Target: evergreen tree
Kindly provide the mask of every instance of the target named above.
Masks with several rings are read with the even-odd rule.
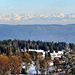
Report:
[[[13,53],[14,55],[16,51],[16,48],[14,46]]]
[[[48,49],[46,42],[44,45],[44,51],[47,51]]]
[[[7,46],[6,55],[9,56],[9,48]]]
[[[49,48],[51,53],[53,53],[53,46],[52,48],[51,44]]]
[[[28,41],[26,45],[27,52],[27,54],[29,49],[29,45]]]

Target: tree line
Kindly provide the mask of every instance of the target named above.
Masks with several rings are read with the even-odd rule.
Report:
[[[62,50],[62,49],[66,50],[68,48],[74,50],[75,50],[75,44],[73,43],[59,42],[48,42],[38,41],[40,40],[36,41],[32,40],[34,41],[27,40],[29,41],[23,40],[15,40],[17,39],[13,40],[9,39],[10,40],[6,40],[0,41],[0,54],[4,53],[8,53],[7,54],[11,52],[15,53],[17,51],[18,53],[21,49],[25,50],[24,49],[28,50],[31,49],[41,50],[40,49],[45,51],[50,50],[51,54],[53,51],[57,52]]]

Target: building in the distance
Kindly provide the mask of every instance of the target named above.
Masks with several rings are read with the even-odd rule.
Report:
[[[55,52],[51,53],[50,52],[52,60],[54,60],[54,58],[61,58],[62,54],[63,56],[63,51],[58,51],[58,53],[57,53],[54,51]]]
[[[54,58],[59,57],[57,58],[61,58],[62,54],[63,56],[63,51],[58,51],[58,53],[56,53],[55,51],[52,53],[50,53],[52,60],[54,60]],[[49,51],[49,50],[46,52],[43,50],[39,50],[29,49],[29,52],[34,53],[38,53],[42,54],[45,59],[45,53],[50,52]]]
[[[29,52],[35,53],[39,53],[42,54],[42,55],[45,59],[45,51],[43,50],[39,50],[29,49]]]

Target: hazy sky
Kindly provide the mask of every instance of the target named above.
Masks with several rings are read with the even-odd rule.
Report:
[[[20,14],[27,13],[38,13],[36,14],[40,13],[38,14],[43,13],[47,13],[45,14],[52,13],[56,13],[57,11],[57,13],[61,12],[66,13],[75,13],[75,0],[0,0],[0,13],[7,13],[5,14],[10,13],[16,13]]]
[[[75,0],[0,0],[0,14],[9,14],[13,13],[20,14],[39,14],[37,15],[42,14],[46,14],[47,15],[53,13],[57,13],[70,14],[75,13]]]

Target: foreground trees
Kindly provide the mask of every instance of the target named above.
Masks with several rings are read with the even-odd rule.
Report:
[[[38,74],[39,70],[41,73],[41,75],[43,75],[48,72],[49,68],[49,65],[51,61],[51,55],[48,53],[46,53],[46,57],[45,58],[41,55],[43,54],[37,53],[32,53],[31,56],[35,64],[36,73]]]
[[[21,56],[18,56],[18,57],[14,55],[9,57],[10,63],[9,63],[11,67],[11,74],[19,74],[19,72],[21,68],[22,60]]]
[[[6,72],[10,70],[11,67],[9,63],[10,63],[10,62],[9,58],[5,55],[4,56],[0,56],[0,74],[3,75],[8,74]]]
[[[40,70],[41,74],[45,74],[45,72],[47,68],[45,59],[43,59],[40,63]]]
[[[26,53],[21,53],[9,54],[9,56],[5,55],[7,54],[1,55],[0,56],[0,74],[3,75],[8,75],[10,73],[11,74],[15,74],[13,75],[18,74],[19,74],[20,71],[22,67],[22,63],[25,62],[27,66],[29,62],[30,64],[31,62],[30,55],[29,54],[25,52]]]
[[[42,49],[46,52],[48,50],[50,50],[50,52],[53,52],[54,49],[57,53],[59,51],[57,50],[67,49],[69,48],[75,50],[75,45],[71,43],[70,42],[67,47],[67,44],[64,42],[60,42],[56,43],[50,42],[34,41],[29,41],[31,40],[27,41],[21,40],[22,41],[18,40],[12,40],[14,41],[10,40],[3,40],[5,41],[0,41],[0,55],[1,53],[0,58],[0,71],[1,75],[4,75],[10,73],[15,74],[19,74],[19,70],[20,72],[22,62],[25,62],[26,70],[28,69],[28,65],[31,64],[32,60],[34,61],[36,66],[36,71],[38,75],[38,70],[42,71],[41,72],[42,75],[45,71],[45,70],[48,71],[49,67],[49,63],[51,60],[51,56],[49,54],[51,53],[47,53],[45,56],[45,60],[42,56],[42,54],[39,54],[35,53],[31,54],[31,57],[28,53],[30,52],[28,52],[29,48],[32,49]],[[59,60],[55,60],[54,63],[56,66],[59,66]],[[23,51],[23,52],[20,50],[24,50],[22,49],[27,50],[27,53]]]
[[[25,52],[23,53],[22,54],[21,58],[22,56],[22,60],[25,64],[26,69],[25,70],[27,75],[28,71],[29,64],[33,63],[32,62],[31,56],[26,52]]]

